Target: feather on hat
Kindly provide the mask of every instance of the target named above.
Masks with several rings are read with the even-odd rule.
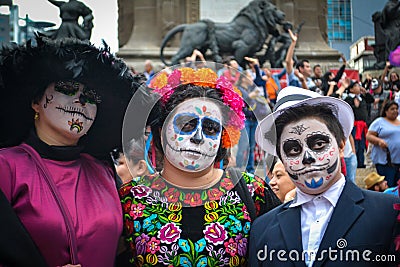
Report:
[[[16,146],[24,140],[34,125],[34,112],[31,107],[32,101],[40,99],[48,85],[54,82],[65,80],[72,80],[82,83],[87,87],[96,91],[101,96],[101,102],[98,106],[96,119],[86,136],[81,138],[79,144],[84,146],[84,152],[102,158],[115,147],[121,146],[121,132],[123,117],[127,106],[133,94],[143,81],[142,76],[133,76],[124,62],[111,54],[108,45],[104,43],[103,48],[97,48],[88,42],[70,38],[51,40],[39,34],[36,38],[37,45],[33,46],[29,40],[25,45],[4,47],[0,52],[0,90],[2,102],[0,106],[0,123],[2,127],[0,134],[0,147]]]

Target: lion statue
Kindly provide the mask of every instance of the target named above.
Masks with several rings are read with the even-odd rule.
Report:
[[[169,31],[164,38],[161,45],[160,58],[163,63],[168,66],[178,64],[180,60],[192,54],[193,49],[199,49],[203,54],[210,48],[214,62],[222,62],[222,56],[227,55],[233,55],[239,64],[243,66],[245,61],[244,56],[252,56],[257,52],[261,50],[269,34],[275,36],[280,35],[276,25],[280,25],[284,22],[285,14],[268,0],[255,0],[251,2],[238,13],[230,23],[215,23],[210,20],[202,20],[193,24],[184,24],[178,25]],[[163,52],[164,48],[170,39],[179,32],[183,32],[180,42],[180,46],[179,50],[172,58],[170,63],[166,63]]]

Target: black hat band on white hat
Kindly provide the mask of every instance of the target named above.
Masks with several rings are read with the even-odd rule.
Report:
[[[307,95],[297,94],[292,94],[294,95],[289,95],[284,97],[280,99],[279,99],[274,108],[274,111],[278,110],[279,106],[280,106],[290,101],[299,101],[311,98],[311,97]]]

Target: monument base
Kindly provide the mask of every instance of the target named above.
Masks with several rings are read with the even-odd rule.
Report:
[[[133,66],[136,71],[142,72],[144,68],[144,64],[145,60],[151,60],[156,71],[160,71],[165,67],[160,58],[160,48],[156,47],[150,47],[146,48],[121,48],[119,52],[117,52],[117,56],[123,59],[129,66]],[[318,64],[320,64],[324,72],[330,69],[340,68],[343,63],[338,61],[340,58],[340,54],[337,50],[331,49],[317,49],[311,50],[306,47],[296,49],[295,54],[298,60],[306,59],[310,61],[311,66]],[[179,48],[167,48],[163,51],[167,62],[170,62],[171,58],[176,52]],[[206,60],[212,58],[206,54]],[[262,53],[256,54],[260,56],[263,54]]]

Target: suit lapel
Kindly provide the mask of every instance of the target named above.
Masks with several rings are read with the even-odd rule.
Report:
[[[289,251],[297,251],[301,258],[301,254],[303,250],[302,245],[300,210],[301,210],[300,206],[292,208],[289,208],[290,202],[285,205],[282,211],[277,216],[279,223],[280,228],[284,241],[286,245],[286,252],[289,253]],[[305,266],[304,262],[293,262],[294,266],[303,267]]]
[[[346,181],[346,183],[342,193],[334,210],[331,218],[323,238],[319,247],[318,256],[321,256],[321,251],[328,251],[330,247],[332,249],[336,249],[338,240],[345,237],[345,236],[350,229],[354,223],[360,216],[364,210],[358,203],[363,200],[363,196],[361,190],[354,184],[352,182]],[[314,267],[322,266],[327,259],[327,253],[323,253],[324,257],[320,260],[314,262]]]

